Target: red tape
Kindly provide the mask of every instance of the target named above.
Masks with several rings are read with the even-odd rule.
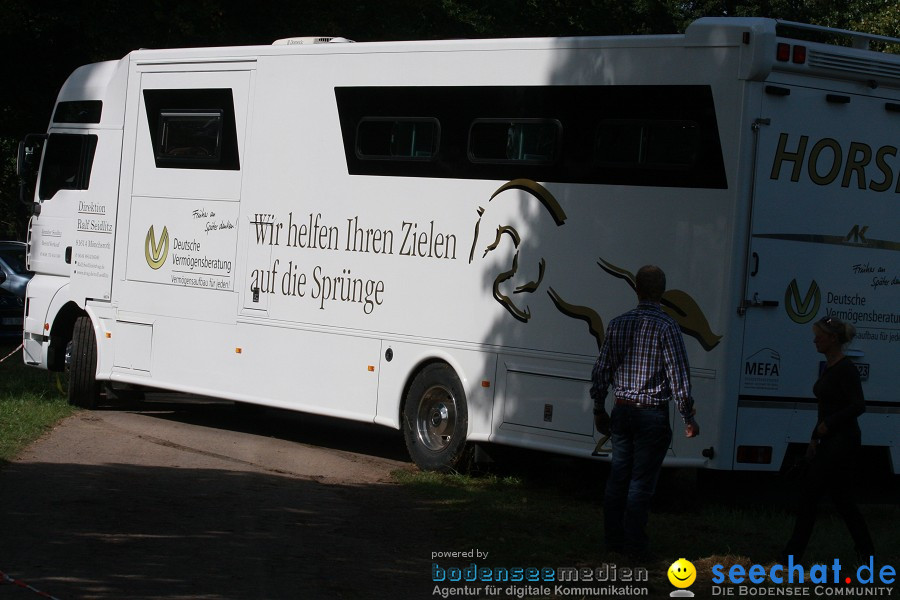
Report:
[[[45,598],[52,600],[59,600],[59,599],[51,595],[41,591],[20,580],[16,580],[0,570],[0,584],[5,583],[9,583],[33,592]]]

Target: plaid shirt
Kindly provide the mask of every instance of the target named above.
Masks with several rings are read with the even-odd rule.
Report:
[[[616,398],[639,404],[653,406],[665,404],[673,398],[686,424],[692,420],[693,402],[691,391],[689,365],[681,332],[676,322],[664,312],[659,304],[642,300],[636,308],[610,321],[605,340],[592,373],[592,385],[590,393],[595,402],[595,413],[603,409],[609,386],[613,384]]]

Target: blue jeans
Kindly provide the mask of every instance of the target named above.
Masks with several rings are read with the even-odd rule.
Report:
[[[607,548],[613,551],[623,551],[633,555],[647,554],[650,540],[645,532],[652,497],[655,490],[662,464],[672,439],[668,407],[642,408],[626,405],[615,405],[611,414],[610,429],[612,445],[612,463],[606,485],[604,505],[605,537]]]

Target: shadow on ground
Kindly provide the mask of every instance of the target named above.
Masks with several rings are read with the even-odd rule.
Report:
[[[254,472],[138,467],[122,464],[98,466],[16,462],[4,468],[0,507],[3,520],[0,541],[0,570],[58,598],[371,598],[374,590],[380,598],[421,598],[430,594],[429,581],[430,553],[440,546],[441,527],[431,521],[428,507],[408,498],[399,487],[388,485],[323,485],[313,481]],[[0,585],[0,598],[30,598],[34,594],[9,585]]]
[[[400,432],[383,426],[284,410],[279,410],[192,397],[153,393],[148,395],[146,401],[122,403],[105,409],[135,411],[158,418],[213,429],[220,429],[275,438],[307,445],[411,463]]]

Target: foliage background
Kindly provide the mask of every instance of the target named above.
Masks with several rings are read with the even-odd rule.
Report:
[[[28,133],[46,131],[57,92],[67,76],[81,64],[123,57],[133,49],[148,48],[268,44],[279,38],[303,35],[336,35],[359,41],[421,39],[678,33],[699,16],[759,16],[785,19],[900,37],[900,5],[894,0],[631,0],[329,0],[260,0],[254,3],[235,0],[183,0],[177,3],[158,0],[131,2],[111,0],[71,0],[65,3],[51,3],[38,0],[0,0],[0,54],[3,58],[0,82],[0,239],[24,239],[29,207],[19,203],[15,166],[17,143]]]

